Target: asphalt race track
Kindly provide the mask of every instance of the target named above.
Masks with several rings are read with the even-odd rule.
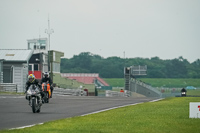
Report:
[[[155,98],[140,98],[120,97],[105,97],[75,96],[71,96],[55,95],[52,99],[51,98],[49,103],[43,104],[40,113],[32,113],[32,109],[31,108],[28,104],[28,102],[23,95],[5,95],[1,94],[0,97],[0,130],[4,129],[8,129],[21,127],[45,122],[55,120],[72,117],[76,116],[80,116],[86,114],[114,107],[138,103],[151,101],[157,99]]]

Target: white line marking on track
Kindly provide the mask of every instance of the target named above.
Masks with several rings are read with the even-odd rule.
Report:
[[[44,123],[39,123],[37,124],[29,125],[21,127],[13,128],[12,128],[8,130],[21,129],[34,126],[37,125],[42,125]]]
[[[143,102],[139,102],[141,103],[129,104],[121,106],[119,106],[115,107],[102,110],[93,112],[91,113],[85,114],[80,116],[84,116],[88,115],[102,112],[110,110],[119,108],[129,106],[140,104],[145,103]],[[150,101],[148,102],[154,102],[159,101],[165,98],[161,98],[159,99],[158,99]]]
[[[159,101],[164,99],[165,98],[162,98],[158,99],[150,101],[150,102],[154,102]]]
[[[87,115],[94,114],[106,111],[119,108],[128,106],[135,105],[143,103],[144,102],[140,102],[140,103],[131,104],[120,106],[110,108],[98,111],[97,111],[90,113],[82,115],[80,116],[86,116]]]

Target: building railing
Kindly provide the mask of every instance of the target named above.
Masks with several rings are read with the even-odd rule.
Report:
[[[134,92],[144,95],[148,97],[162,97],[161,91],[160,93],[157,89],[156,89],[149,85],[141,81],[133,79],[131,79],[131,91]]]
[[[3,92],[17,92],[17,84],[11,83],[0,83],[0,91]]]
[[[140,85],[144,87],[157,93],[161,95],[161,93],[157,90],[151,86],[145,83],[144,83],[141,81],[136,80],[136,84]],[[134,81],[134,80],[133,79],[133,81]]]

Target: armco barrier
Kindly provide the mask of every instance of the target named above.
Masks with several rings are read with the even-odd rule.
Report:
[[[108,97],[129,97],[130,96],[130,92],[126,90],[124,91],[126,92],[122,92],[114,91],[106,90],[106,92],[105,96]]]
[[[87,95],[86,92],[80,89],[67,89],[55,87],[54,88],[53,94],[67,95],[78,96],[86,96]]]

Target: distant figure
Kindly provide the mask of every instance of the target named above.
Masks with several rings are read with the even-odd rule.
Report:
[[[122,90],[121,88],[120,92],[124,92],[123,88]]]
[[[181,94],[182,98],[184,96],[186,96],[186,94],[187,90],[184,88],[182,88],[181,90]]]
[[[50,77],[48,72],[45,72],[43,75],[42,81],[40,82],[44,83],[43,82],[51,84],[50,85],[51,94],[50,98],[52,98],[53,90],[53,83],[51,78]]]

